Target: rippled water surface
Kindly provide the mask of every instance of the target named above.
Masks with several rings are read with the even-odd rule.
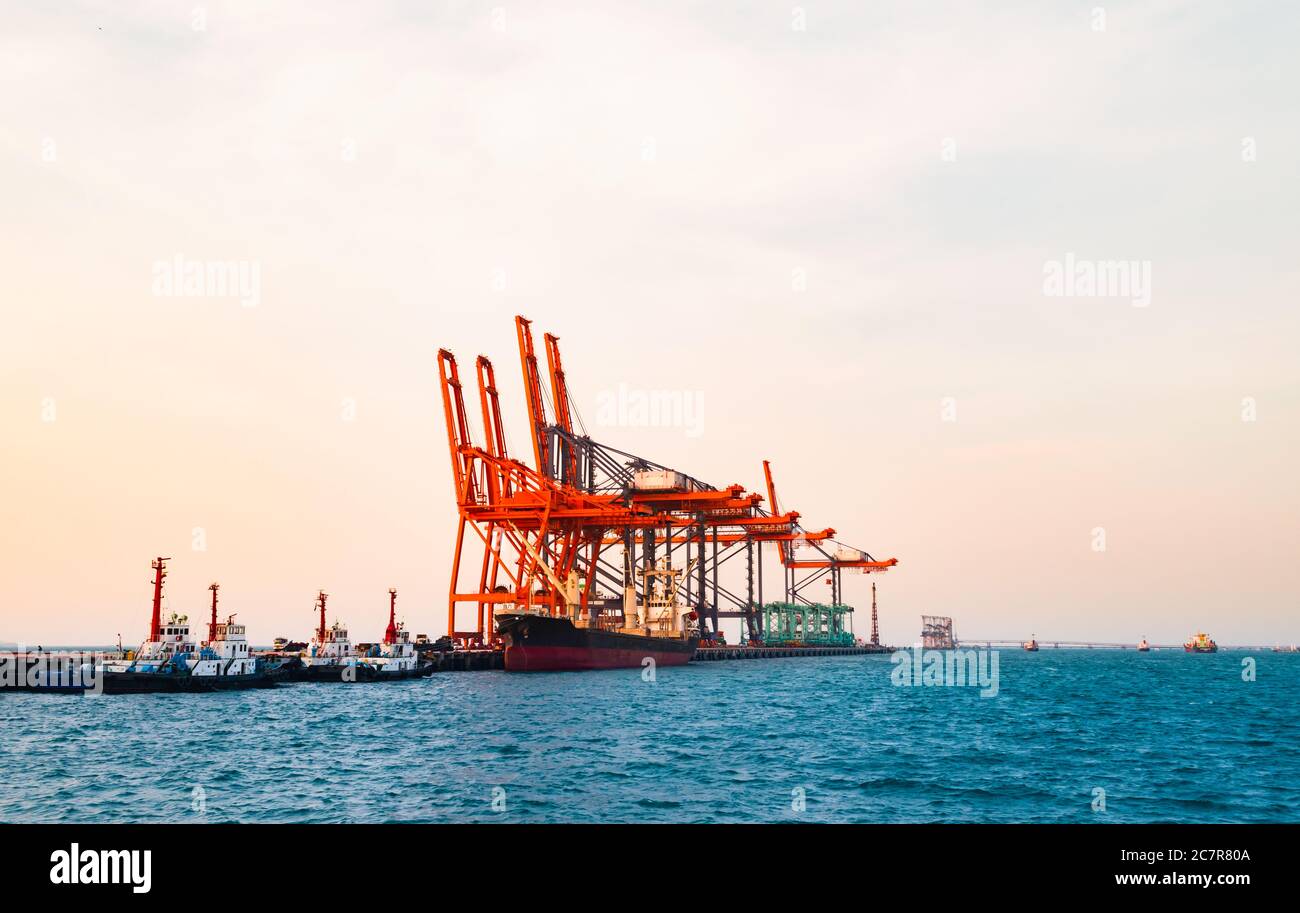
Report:
[[[640,670],[554,674],[446,673],[413,682],[349,686],[318,684],[227,694],[78,697],[0,693],[0,821],[722,821],[1180,821],[1300,821],[1300,655],[1257,653],[1256,682],[1242,681],[1243,652],[1206,655],[1044,649],[1041,653],[1001,652],[999,696],[983,699],[976,688],[894,686],[888,656],[703,663],[659,671],[657,683],[642,682]],[[1105,790],[1105,811],[1093,810],[1096,789]]]

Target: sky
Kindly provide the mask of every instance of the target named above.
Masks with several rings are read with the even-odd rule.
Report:
[[[147,632],[152,557],[171,556],[168,608],[201,616],[213,580],[256,642],[308,635],[318,588],[360,641],[382,636],[390,585],[411,630],[442,635],[455,514],[435,361],[438,348],[494,358],[514,453],[528,448],[512,317],[521,313],[560,338],[574,403],[595,438],[713,482],[762,489],[762,459],[771,459],[783,507],[898,566],[877,578],[884,641],[912,644],[924,613],[953,616],[958,637],[1177,642],[1202,629],[1226,644],[1300,641],[1300,542],[1297,209],[1300,11],[1287,3],[827,3],[208,3],[124,2],[5,5],[0,40],[0,327],[0,642],[137,644]],[[659,391],[694,407],[663,428],[607,406]],[[866,609],[872,577],[846,577],[846,600]]]

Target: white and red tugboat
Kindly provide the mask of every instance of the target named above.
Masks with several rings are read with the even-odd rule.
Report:
[[[302,666],[293,670],[290,674],[294,680],[349,683],[374,680],[377,670],[365,663],[351,642],[347,628],[338,621],[326,628],[326,602],[329,594],[319,591],[316,606],[319,612],[319,625],[302,659]]]
[[[202,645],[196,660],[192,661],[191,668],[193,675],[221,677],[253,675],[264,673],[273,678],[284,678],[284,659],[279,657],[268,658],[254,654],[247,639],[245,626],[234,622],[235,614],[229,615],[224,623],[218,623],[217,604],[219,584],[213,583],[209,588],[212,593],[210,621],[208,627],[208,638]]]
[[[396,620],[395,615],[396,590],[390,587],[390,617],[382,644],[376,645],[367,656],[363,657],[362,662],[373,669],[378,680],[390,680],[420,677],[431,674],[435,668],[434,663],[421,659],[403,623]]]

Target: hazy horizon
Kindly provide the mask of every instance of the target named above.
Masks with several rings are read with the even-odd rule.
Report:
[[[713,482],[763,492],[762,460],[771,459],[782,506],[898,567],[876,577],[844,576],[860,637],[870,633],[870,580],[878,581],[883,641],[913,644],[924,614],[954,616],[957,636],[1177,643],[1201,629],[1225,644],[1299,641],[1300,492],[1292,479],[1300,452],[1295,187],[1300,76],[1292,48],[1300,13],[1272,4],[1201,5],[1171,0],[1105,5],[1018,3],[993,14],[960,4],[777,4],[725,9],[684,4],[518,7],[483,4],[180,4],[145,2],[8,9],[0,39],[0,138],[7,273],[0,352],[4,524],[0,547],[0,642],[138,644],[148,627],[152,557],[170,555],[169,607],[202,619],[213,579],[256,643],[309,635],[318,588],[360,642],[382,636],[390,585],[411,631],[443,635],[455,513],[434,356],[448,346],[470,380],[476,354],[493,357],[514,456],[530,459],[512,316],[559,336],[574,401],[593,437]],[[617,405],[659,390],[688,406],[662,428]],[[777,597],[781,577],[769,552],[765,597]]]

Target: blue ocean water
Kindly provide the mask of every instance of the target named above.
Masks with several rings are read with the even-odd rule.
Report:
[[[998,696],[984,699],[976,687],[898,687],[887,656],[698,663],[659,671],[655,683],[642,681],[641,670],[523,675],[497,672],[445,673],[412,682],[360,685],[299,684],[270,690],[200,695],[135,695],[92,698],[0,693],[0,821],[491,822],[1152,822],[1263,822],[1300,820],[1300,655],[1062,650],[1038,652],[1001,651]],[[1242,660],[1255,659],[1255,681],[1243,681]]]

